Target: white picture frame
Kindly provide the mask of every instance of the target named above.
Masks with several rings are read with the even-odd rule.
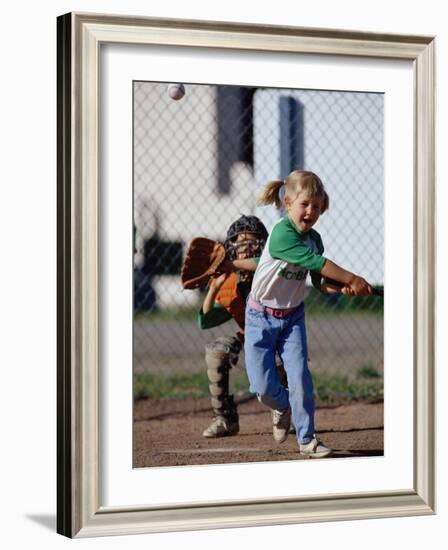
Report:
[[[328,30],[262,26],[71,13],[58,18],[58,527],[58,533],[73,537],[199,529],[425,514],[435,513],[434,431],[434,311],[435,231],[433,215],[435,199],[434,154],[434,37],[387,35]],[[101,501],[100,440],[98,401],[99,389],[99,281],[98,270],[100,250],[98,213],[101,199],[98,182],[100,146],[99,124],[100,94],[99,90],[100,48],[103,44],[120,44],[167,46],[260,52],[281,52],[344,56],[360,59],[408,60],[413,63],[415,132],[413,156],[414,170],[414,234],[410,236],[414,253],[413,284],[413,416],[411,420],[414,440],[413,488],[405,490],[379,490],[366,492],[273,497],[156,505],[104,506]]]

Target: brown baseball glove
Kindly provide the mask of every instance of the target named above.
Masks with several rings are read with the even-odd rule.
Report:
[[[219,268],[224,261],[226,253],[223,244],[217,241],[202,237],[197,237],[190,242],[185,255],[181,272],[181,282],[184,289],[195,289],[205,285],[212,276],[220,273]]]

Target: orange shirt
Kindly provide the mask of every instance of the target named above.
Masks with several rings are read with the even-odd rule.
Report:
[[[238,278],[236,273],[231,273],[220,289],[214,301],[219,304],[227,310],[238,325],[241,331],[241,337],[244,333],[245,315],[245,303],[242,297],[238,293],[237,282],[238,284]]]

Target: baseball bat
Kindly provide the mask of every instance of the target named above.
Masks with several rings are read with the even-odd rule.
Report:
[[[343,288],[345,285],[335,280],[327,278],[325,278],[325,282],[339,288]],[[383,297],[384,295],[384,289],[382,288],[372,287],[373,291],[373,295],[376,296]]]

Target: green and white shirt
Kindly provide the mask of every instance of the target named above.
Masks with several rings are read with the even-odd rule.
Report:
[[[304,299],[305,289],[305,281],[309,270],[320,272],[326,261],[322,255],[324,251],[323,243],[318,232],[313,229],[305,233],[300,231],[287,215],[278,221],[271,231],[254,276],[251,292],[251,297],[259,303],[267,307],[282,309],[299,306]]]

